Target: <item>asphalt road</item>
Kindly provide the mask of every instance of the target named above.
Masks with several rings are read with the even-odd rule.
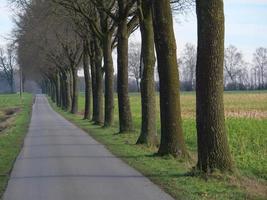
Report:
[[[29,130],[22,150],[15,163],[7,189],[4,195],[4,200],[171,200],[172,198],[149,180],[110,153],[104,146],[97,142],[81,130],[69,122],[52,110],[44,96],[38,95],[34,104],[32,118]]]

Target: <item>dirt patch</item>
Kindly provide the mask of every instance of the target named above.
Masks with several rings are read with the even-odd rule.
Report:
[[[266,119],[267,117],[267,112],[263,111],[253,110],[249,111],[226,111],[226,117],[232,117],[241,118],[245,118],[262,119]]]
[[[15,115],[20,111],[20,108],[7,108],[9,109],[0,110],[0,134],[7,128],[10,126],[13,120]]]
[[[4,110],[5,115],[9,116],[12,115],[13,115],[19,112],[20,110],[20,108],[9,108]]]
[[[267,199],[267,183],[265,180],[261,179],[255,179],[257,178],[243,176],[237,173],[238,174],[232,174],[222,173],[218,171],[219,172],[214,172],[213,174],[209,175],[206,177],[204,178],[214,178],[214,179],[227,181],[228,185],[232,187],[236,187],[241,189],[245,191],[246,195],[246,198],[244,199]]]
[[[231,179],[230,177],[230,182],[235,186],[237,186],[245,189],[247,193],[249,199],[259,198],[266,199],[267,197],[267,187],[266,182],[259,180],[254,179],[245,177],[238,178],[234,177],[232,177]]]
[[[243,182],[243,184],[246,189],[249,195],[250,194],[256,194],[261,197],[266,198],[267,198],[267,185],[264,183],[260,183],[259,181],[255,180],[248,179],[244,179]]]
[[[256,119],[267,119],[267,111],[251,110],[245,111],[247,110],[226,110],[225,113],[225,117],[228,118],[239,118]],[[182,118],[190,119],[194,119],[195,117],[195,111],[191,110],[189,112],[189,110],[187,111],[183,111],[182,114]]]

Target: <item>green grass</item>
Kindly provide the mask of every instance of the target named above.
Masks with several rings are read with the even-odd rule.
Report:
[[[140,98],[139,94],[131,94],[131,103],[135,132],[121,135],[116,133],[118,132],[118,115],[117,104],[115,108],[115,123],[113,128],[105,129],[95,126],[87,121],[82,120],[81,116],[68,113],[55,108],[59,112],[68,119],[90,133],[95,138],[102,143],[115,154],[150,178],[177,199],[266,199],[267,177],[267,120],[266,112],[267,110],[267,92],[240,92],[236,93],[228,92],[225,95],[226,126],[228,131],[230,147],[237,170],[235,174],[222,175],[219,173],[207,180],[203,178],[187,176],[185,174],[190,171],[195,164],[195,160],[190,162],[178,160],[171,157],[157,157],[153,156],[157,149],[138,145],[135,145],[138,135],[141,122],[141,115]],[[188,148],[191,153],[193,158],[196,157],[196,132],[194,115],[195,111],[195,100],[194,93],[182,93],[181,97],[181,101],[183,120],[183,127]],[[79,102],[80,112],[82,113],[84,103],[84,99],[80,98]],[[159,115],[158,116],[158,131],[160,131]],[[159,112],[159,105],[156,110]],[[157,99],[157,105],[160,100]]]
[[[24,94],[22,100],[20,100],[19,95],[15,94],[9,94],[7,95],[0,95],[0,110],[11,108],[20,108],[20,112],[16,113],[8,128],[1,132],[0,133],[0,198],[2,196],[8,180],[10,172],[13,166],[15,160],[20,151],[25,135],[27,131],[31,113],[32,95],[28,94]]]

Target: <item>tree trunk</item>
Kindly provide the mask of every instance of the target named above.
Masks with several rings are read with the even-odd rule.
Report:
[[[199,170],[206,172],[212,172],[215,168],[223,171],[232,169],[232,162],[229,149],[225,127],[223,96],[223,74],[224,52],[224,18],[223,1],[213,0],[209,1],[203,0],[196,0],[196,8],[198,23],[198,49],[196,73],[196,110],[197,132],[198,154],[198,161],[197,166]]]
[[[79,93],[78,82],[78,78],[77,69],[76,67],[72,67],[71,71],[72,75],[72,101],[71,112],[72,114],[76,114],[78,111],[78,97]]]
[[[179,76],[177,59],[176,48],[176,43],[173,29],[173,25],[171,9],[169,0],[153,0],[153,18],[154,26],[155,44],[157,53],[160,84],[160,102],[161,124],[161,138],[160,147],[158,152],[160,156],[161,155],[170,154],[174,156],[185,156],[187,155],[185,143],[182,129],[181,112],[180,107]]]
[[[66,110],[68,109],[67,94],[68,89],[67,84],[67,76],[65,72],[62,72],[61,79],[61,87],[62,87],[61,91],[62,105],[62,109]]]
[[[84,119],[89,119],[91,115],[91,89],[90,79],[89,66],[89,62],[88,47],[87,42],[84,42],[83,62],[84,75],[85,87],[85,102]]]
[[[119,121],[120,133],[131,131],[133,130],[132,117],[130,105],[130,103],[128,91],[128,38],[127,21],[127,17],[123,16],[125,15],[126,0],[121,0],[117,3],[119,3],[119,11],[120,19],[118,25],[117,38],[118,36],[117,53],[117,64],[118,70],[117,77],[118,81],[117,85],[118,99],[119,117]]]
[[[136,78],[136,83],[137,91],[139,94],[140,90],[139,78]]]
[[[66,87],[65,85],[66,91],[66,105],[65,110],[68,111],[69,111],[72,103],[71,92],[71,83],[70,85],[71,79],[70,73],[71,72],[67,71],[65,73],[66,78],[65,81]]]
[[[11,72],[10,77],[11,75],[10,80],[11,93],[15,93],[14,80],[14,71],[12,68],[10,74]]]
[[[56,102],[56,91],[55,87],[56,89],[55,84],[55,80],[51,78],[50,81],[51,94],[51,98],[54,103]]]
[[[265,73],[264,72],[264,66],[261,66],[261,70],[262,84],[262,89],[266,88],[265,87],[265,83],[264,76]]]
[[[22,93],[23,91],[22,86],[23,88],[22,83],[22,70],[20,65],[19,70],[19,80],[20,78],[19,83],[20,89],[19,87],[20,93],[20,97],[22,100]]]
[[[97,113],[97,100],[96,96],[97,98],[96,91],[97,91],[96,88],[96,73],[95,56],[95,50],[93,42],[92,42],[90,46],[91,48],[90,53],[91,51],[90,55],[90,59],[91,75],[92,92],[93,106],[92,121],[95,121]]]
[[[73,82],[74,81],[72,69],[70,69],[69,76],[70,91],[71,103],[73,100],[73,93],[74,89]],[[71,104],[72,106],[72,103]]]
[[[60,91],[60,80],[59,73],[57,73],[56,76],[56,95],[57,93],[56,98],[56,103],[59,108],[61,105],[61,103],[60,98],[61,100],[60,96],[61,92]]]
[[[22,73],[21,77],[22,75],[22,93],[26,92],[25,91],[25,86],[26,78],[23,72]]]
[[[96,84],[95,83],[96,89],[95,93],[96,97],[96,111],[94,121],[97,124],[103,124],[104,120],[103,105],[103,76],[102,63],[103,53],[101,48],[100,41],[96,40],[95,43],[95,70],[96,80],[95,78]]]
[[[155,93],[154,70],[155,62],[154,41],[154,37],[152,15],[152,11],[151,6],[148,0],[142,0],[142,8],[143,18],[142,20],[140,14],[140,25],[142,41],[141,58],[141,90],[142,112],[142,120],[141,133],[137,141],[137,144],[157,145],[158,143],[157,139],[156,120],[156,106]]]
[[[114,116],[114,72],[112,54],[112,50],[111,46],[112,44],[111,35],[110,33],[106,33],[106,35],[104,39],[104,45],[103,43],[104,49],[104,60],[105,80],[105,115],[104,126],[107,127],[111,126],[113,124]]]
[[[64,79],[65,76],[63,72],[60,74],[60,88],[61,96],[60,94],[61,98],[61,108],[64,109],[66,108],[66,81]]]

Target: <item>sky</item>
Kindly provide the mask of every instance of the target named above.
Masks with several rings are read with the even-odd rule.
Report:
[[[225,26],[226,30],[225,39],[225,43],[226,47],[231,44],[237,47],[244,55],[245,61],[251,61],[253,53],[257,47],[263,46],[267,48],[267,0],[224,0],[225,10]],[[176,38],[178,53],[179,55],[183,48],[186,43],[191,43],[196,45],[197,41],[197,30],[196,17],[193,11],[184,16],[179,16],[175,17],[174,23],[174,27]],[[2,46],[7,43],[7,40],[5,39],[11,31],[13,26],[12,17],[12,12],[8,4],[8,0],[0,0],[0,45]],[[131,37],[132,41],[136,41],[140,36],[137,32]]]
[[[13,26],[12,17],[12,12],[8,5],[8,0],[0,0],[0,45],[2,46],[6,44],[7,42],[6,36],[7,37],[8,37],[8,33],[9,35],[11,31]]]
[[[242,51],[246,60],[249,61],[252,59],[252,55],[256,48],[262,46],[267,48],[267,0],[224,0],[225,12],[225,45],[226,47],[231,44],[235,46]],[[175,31],[178,50],[182,48],[178,47],[183,47],[186,42],[197,44],[197,28],[196,15],[193,13],[191,13],[179,20],[177,20],[181,23],[175,23]]]

